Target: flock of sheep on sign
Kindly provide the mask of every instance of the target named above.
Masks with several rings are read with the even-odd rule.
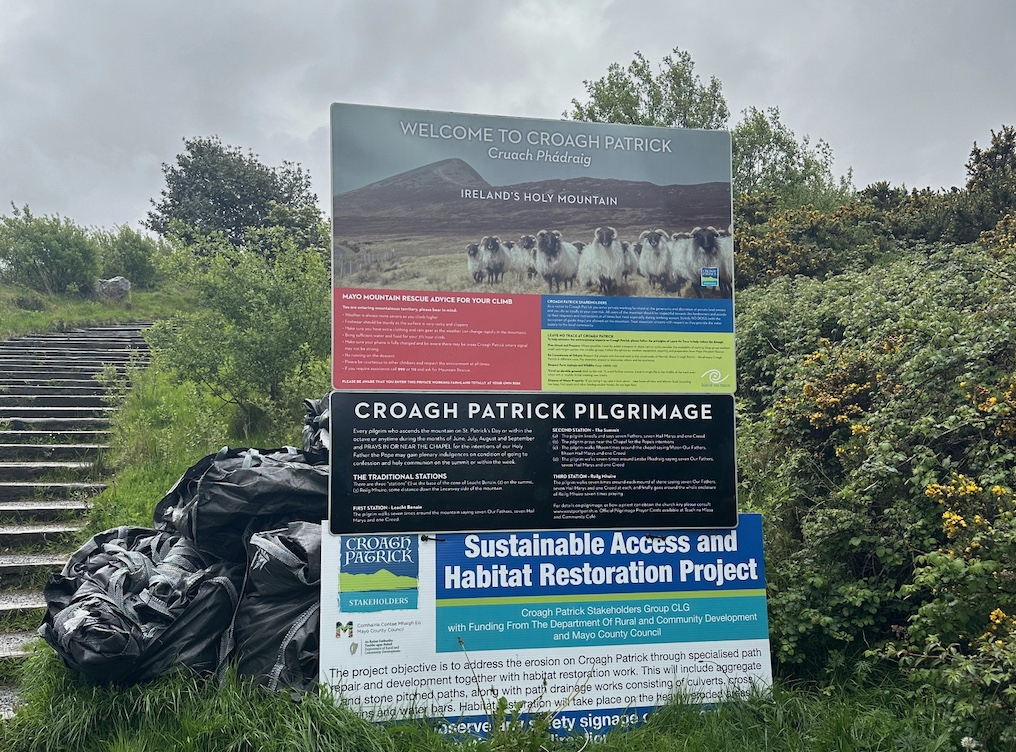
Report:
[[[721,231],[711,226],[690,231],[669,233],[661,229],[643,231],[636,242],[621,241],[614,227],[598,227],[591,242],[566,242],[557,230],[542,230],[535,235],[522,235],[518,242],[501,240],[498,236],[484,236],[478,244],[466,245],[468,273],[476,283],[498,284],[506,273],[513,272],[531,279],[542,277],[547,283],[549,292],[560,292],[562,288],[569,289],[576,283],[587,289],[597,289],[604,294],[615,294],[631,275],[643,276],[653,289],[701,297],[706,287],[712,287],[725,297],[731,296],[733,276],[733,240],[731,228]]]

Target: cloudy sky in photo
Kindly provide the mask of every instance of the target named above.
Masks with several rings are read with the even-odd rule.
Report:
[[[965,184],[965,163],[975,142],[983,147],[1003,124],[1016,124],[1016,4],[1009,0],[926,2],[918,0],[547,0],[296,0],[170,0],[160,3],[119,0],[0,0],[0,215],[27,204],[35,214],[59,214],[85,226],[108,227],[125,223],[137,228],[163,187],[162,163],[173,162],[187,137],[219,135],[223,142],[254,151],[269,166],[296,161],[310,171],[323,209],[329,193],[329,104],[339,102],[535,118],[560,118],[574,99],[585,100],[584,80],[601,78],[612,61],[627,65],[639,50],[654,64],[676,47],[689,52],[703,81],[718,78],[736,124],[745,107],[779,107],[783,122],[799,137],[824,140],[832,146],[837,174],[851,168],[857,188],[881,180],[908,187],[942,189]]]

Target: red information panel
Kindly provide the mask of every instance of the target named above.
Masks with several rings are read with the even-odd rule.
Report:
[[[541,386],[540,331],[541,302],[538,296],[483,293],[432,293],[415,291],[335,289],[333,303],[336,350],[334,368],[337,389],[480,389],[539,390]]]

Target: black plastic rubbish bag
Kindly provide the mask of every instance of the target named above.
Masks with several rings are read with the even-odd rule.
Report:
[[[320,602],[319,598],[321,547],[321,524],[294,521],[284,528],[252,534],[248,544],[248,570],[243,592],[234,622],[235,659],[238,674],[255,678],[258,683],[274,691],[289,689],[296,695],[314,690],[318,682]]]
[[[61,573],[51,576],[44,590],[48,607],[38,634],[55,649],[65,663],[94,681],[128,685],[153,679],[180,665],[202,673],[215,671],[225,657],[225,637],[238,601],[238,585],[243,570],[203,555],[189,540],[164,532],[134,527],[121,527],[99,533],[70,556]]]
[[[224,448],[216,454],[207,456],[190,468],[156,506],[154,514],[154,527],[175,532],[191,539],[203,550],[227,560],[240,563],[246,560],[245,543],[252,533],[281,527],[292,521],[320,522],[328,516],[328,466],[291,448],[269,450]]]
[[[302,430],[302,449],[309,456],[319,457],[322,462],[327,462],[331,446],[330,427],[330,395],[326,396],[320,400],[304,399],[306,409],[304,426]]]

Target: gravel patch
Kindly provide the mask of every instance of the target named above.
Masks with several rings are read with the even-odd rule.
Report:
[[[37,638],[36,632],[32,631],[18,631],[10,632],[0,633],[0,658],[18,657],[24,654],[26,646]]]
[[[0,719],[10,718],[14,715],[14,711],[18,698],[16,689],[8,686],[0,686]]]

